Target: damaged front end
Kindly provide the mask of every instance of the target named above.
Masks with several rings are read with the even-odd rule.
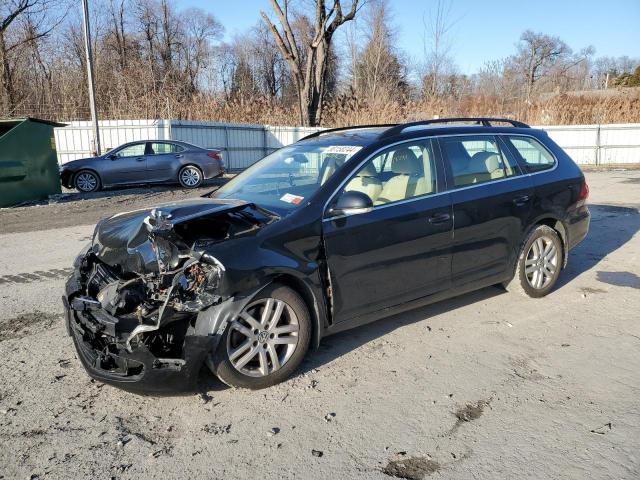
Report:
[[[219,203],[203,200],[117,215],[101,222],[96,228],[92,244],[76,259],[74,272],[68,280],[63,300],[67,314],[67,325],[83,364],[91,376],[101,381],[139,392],[150,393],[172,392],[192,388],[206,356],[216,347],[220,325],[210,320],[222,318],[216,308],[230,301],[229,289],[225,283],[225,266],[209,252],[216,243],[255,231],[274,218],[247,203]]]

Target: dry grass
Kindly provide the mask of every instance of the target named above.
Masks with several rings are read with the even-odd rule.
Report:
[[[437,99],[415,102],[382,102],[370,105],[358,103],[355,99],[344,99],[328,106],[325,118],[327,125],[336,126],[363,123],[390,123],[418,119],[432,118],[437,115],[441,117],[488,116],[509,117],[537,125],[619,123],[640,123],[640,92],[633,95],[615,95],[603,97],[558,95],[543,101],[530,104],[518,100],[509,102],[496,97],[479,95],[464,97],[458,100],[444,99]]]
[[[529,104],[519,99],[510,100],[488,95],[469,95],[458,99],[444,98],[399,101],[379,98],[372,102],[364,102],[352,96],[340,96],[326,103],[322,126],[328,127],[378,123],[391,123],[439,117],[472,116],[493,116],[513,118],[536,125],[619,123],[640,123],[640,91],[626,91],[617,94],[601,95],[558,94]],[[149,95],[134,98],[126,104],[114,102],[102,106],[100,113],[101,118],[118,119],[145,118],[165,118],[221,122],[281,125],[299,125],[297,109],[256,96],[232,100],[228,100],[212,95],[198,94],[187,100],[174,100],[167,98],[162,101]],[[49,108],[33,106],[22,114],[55,120],[89,119],[88,111],[84,106],[56,105]]]

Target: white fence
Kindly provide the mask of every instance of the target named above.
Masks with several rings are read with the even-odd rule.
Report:
[[[604,124],[602,125],[548,126],[533,127],[545,130],[553,140],[561,146],[572,158],[577,164],[595,165],[640,163],[640,124]]]
[[[167,120],[120,120],[99,122],[103,151],[131,141],[149,139],[181,140],[206,148],[222,149],[228,168],[232,170],[245,168],[274,150],[294,142],[319,129],[300,127],[276,127],[265,125],[253,125]],[[546,126],[534,127],[544,129],[577,163],[596,165],[640,163],[640,124],[612,124],[608,125]],[[78,121],[54,130],[59,162],[63,163],[75,159],[89,156],[93,148],[91,122]]]

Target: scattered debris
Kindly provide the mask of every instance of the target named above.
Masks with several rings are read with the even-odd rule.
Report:
[[[164,454],[168,454],[171,452],[171,448],[169,447],[164,447],[160,449],[149,454],[149,457],[157,458],[162,455]]]
[[[216,423],[212,423],[204,426],[202,430],[208,433],[215,435],[226,434],[230,433],[231,428],[231,424],[225,425],[220,425]]]
[[[20,339],[33,333],[32,328],[37,326],[39,332],[55,324],[63,315],[46,313],[37,310],[32,312],[20,315],[14,318],[4,319],[0,324],[0,342],[15,339]]]
[[[327,422],[331,422],[336,416],[336,414],[332,412],[330,413],[329,413],[324,416],[324,420]]]
[[[323,452],[318,450],[312,449],[312,451],[311,452],[314,457],[318,457],[319,458],[323,456]]]
[[[571,345],[567,343],[563,343],[562,342],[561,347],[568,347]]]
[[[276,435],[280,432],[280,428],[276,427],[274,427],[270,429],[267,434],[269,435],[267,436],[272,436]]]
[[[430,475],[436,472],[440,469],[440,463],[425,457],[411,457],[405,459],[395,460],[391,460],[382,471],[385,474],[389,476],[411,480],[421,480]]]
[[[478,419],[482,415],[484,408],[490,403],[484,400],[480,400],[475,404],[468,404],[460,408],[454,413],[459,422],[467,422]]]
[[[433,331],[432,330],[432,329],[428,324],[426,327],[429,332]]]
[[[59,358],[58,363],[61,368],[67,368],[70,366],[71,362],[71,360],[67,359],[60,359]]]
[[[213,399],[214,398],[205,391],[204,391],[200,393],[200,397],[203,403],[206,404],[210,403]]]
[[[583,298],[587,296],[587,294],[594,294],[607,293],[607,291],[603,289],[599,288],[585,287],[581,287],[580,289],[583,293]]]
[[[612,424],[610,421],[602,426],[591,430],[589,431],[592,433],[600,435],[605,435],[606,432],[604,430],[608,427],[609,432],[612,428]]]

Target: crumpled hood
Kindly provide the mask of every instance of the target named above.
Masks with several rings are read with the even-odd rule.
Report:
[[[148,273],[158,270],[157,257],[149,238],[153,232],[166,231],[171,230],[174,226],[197,218],[240,210],[250,205],[247,201],[204,198],[197,198],[184,201],[162,204],[153,208],[142,209],[118,214],[103,220],[98,223],[94,232],[92,250],[97,257],[105,263],[114,267],[118,267],[124,272]]]

